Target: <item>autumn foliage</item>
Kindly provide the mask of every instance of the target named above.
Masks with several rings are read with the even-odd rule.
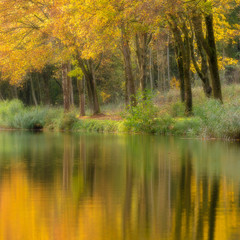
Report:
[[[182,101],[186,101],[186,114],[191,113],[192,109],[190,72],[197,72],[203,83],[203,88],[207,95],[222,100],[219,72],[226,64],[237,64],[237,61],[226,56],[220,56],[216,48],[216,43],[224,44],[234,40],[239,32],[239,24],[230,24],[227,16],[239,4],[239,0],[216,1],[212,0],[206,1],[186,1],[182,0],[172,1],[152,0],[148,1],[118,0],[48,0],[32,1],[24,0],[0,0],[0,62],[1,78],[9,81],[15,85],[20,86],[30,72],[41,72],[46,66],[51,64],[55,65],[62,75],[62,84],[64,96],[64,104],[65,110],[69,110],[73,102],[71,79],[67,77],[74,68],[79,68],[81,72],[76,76],[81,80],[83,76],[86,84],[89,105],[95,114],[100,113],[96,79],[96,74],[104,58],[121,53],[125,72],[125,96],[126,103],[136,104],[135,96],[138,86],[143,92],[148,88],[147,79],[149,75],[151,88],[154,88],[154,77],[152,71],[150,50],[156,48],[160,34],[165,31],[168,35],[172,35],[171,41],[176,51],[176,59],[178,66]],[[79,84],[79,93],[85,93],[84,85]],[[135,71],[133,64],[135,56],[137,66]],[[85,104],[83,94],[81,98]],[[209,72],[209,76],[203,73]]]

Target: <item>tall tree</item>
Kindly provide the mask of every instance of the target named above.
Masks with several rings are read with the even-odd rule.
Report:
[[[215,40],[213,26],[213,15],[211,14],[205,16],[205,20],[207,32],[206,33],[206,37],[205,39],[204,34],[202,31],[202,25],[201,20],[202,16],[199,14],[195,13],[192,18],[192,21],[194,26],[196,37],[200,42],[204,49],[208,57],[209,70],[210,70],[212,84],[213,94],[214,98],[219,99],[221,102],[222,100],[221,84],[220,79],[218,65],[217,53]]]
[[[177,60],[179,69],[180,76],[183,76],[184,80],[184,90],[185,110],[185,114],[189,116],[192,112],[192,93],[190,75],[190,64],[191,60],[190,45],[190,38],[189,33],[187,27],[185,23],[185,19],[182,19],[182,21],[177,22],[175,16],[169,15],[169,24],[174,36],[176,47],[177,48],[178,56],[176,56],[181,58]],[[178,19],[180,19],[181,16],[180,15]],[[179,24],[180,26],[177,25]]]

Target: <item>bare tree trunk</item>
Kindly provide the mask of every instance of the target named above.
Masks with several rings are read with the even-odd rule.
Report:
[[[151,90],[153,90],[153,76],[152,69],[153,65],[152,60],[153,56],[152,55],[152,50],[153,49],[149,48],[149,72],[150,86]]]
[[[197,46],[201,59],[201,71],[198,67],[197,63],[195,59],[194,52],[193,42],[191,40],[191,54],[193,63],[198,75],[202,81],[204,91],[206,96],[209,97],[211,96],[212,90],[210,83],[208,71],[207,56],[205,51],[204,50],[202,43],[198,37],[196,37]],[[197,20],[199,21],[198,23],[199,31],[202,32],[203,32],[202,21],[201,17]],[[196,31],[196,29],[194,29],[195,33],[195,36],[198,36],[198,34]],[[193,30],[192,31],[193,33]]]
[[[3,101],[4,99],[3,94],[2,96],[1,88],[0,91],[0,101]]]
[[[207,32],[207,36],[208,44],[210,49],[208,57],[209,60],[210,72],[212,78],[213,94],[214,98],[219,99],[221,102],[222,100],[221,84],[220,79],[218,65],[217,53],[216,48],[214,32],[213,25],[213,15],[211,14],[207,16],[206,15],[205,20]]]
[[[178,68],[180,83],[180,92],[181,102],[184,102],[185,101],[185,97],[184,80],[184,73],[183,62],[181,50],[176,45],[175,49],[176,55],[176,59]]]
[[[32,74],[30,72],[30,78],[31,90],[33,101],[36,107],[37,105],[38,107],[38,105],[35,93],[33,82],[32,78]]]
[[[17,86],[13,86],[14,98],[18,99],[18,95]]]
[[[174,34],[175,42],[178,48],[179,48],[182,55],[183,65],[184,84],[185,98],[185,114],[187,115],[191,115],[192,113],[192,92],[191,88],[190,71],[190,63],[191,59],[190,48],[190,41],[187,28],[183,22],[183,26],[181,26],[181,31],[177,24],[174,18],[172,18],[172,22],[169,22],[170,25],[173,33]],[[182,37],[183,34],[183,39]]]
[[[192,18],[193,23],[196,36],[196,37],[201,43],[207,55],[208,59],[209,68],[211,77],[212,87],[213,93],[213,97],[222,101],[221,83],[220,80],[218,67],[218,63],[216,49],[214,33],[213,26],[213,18],[212,14],[207,15],[205,18],[206,28],[207,30],[206,39],[205,39],[202,28],[202,16],[198,14],[194,14]]]
[[[190,41],[191,55],[192,61],[195,69],[202,82],[204,92],[207,97],[209,97],[211,96],[212,88],[211,88],[208,76],[208,69],[207,60],[204,52],[201,45],[198,46],[198,48],[201,52],[200,51],[201,59],[201,70],[199,67],[197,62],[195,58],[194,48],[192,40]],[[201,43],[196,43],[199,44]]]
[[[77,83],[78,83],[79,99],[80,115],[81,116],[85,116],[85,77],[84,75],[82,79],[78,79]]]
[[[126,84],[128,85],[129,95],[131,105],[136,105],[136,96],[135,85],[132,68],[131,57],[131,52],[128,39],[127,38],[124,25],[122,25],[122,30],[121,28],[122,34],[122,51],[124,59],[125,68]]]
[[[170,41],[169,35],[168,33],[167,43],[168,41],[167,48],[167,70],[168,82],[169,84],[171,79],[170,72],[170,47],[169,49]]]
[[[185,40],[186,54],[185,52],[186,57],[186,61],[185,59],[183,64],[184,68],[184,80],[185,98],[185,103],[186,101],[185,109],[185,113],[186,115],[190,115],[192,112],[192,94],[191,87],[190,70],[190,53],[189,44],[189,40],[186,36]]]
[[[130,96],[129,91],[129,86],[127,72],[125,64],[124,65],[125,79],[125,105],[128,106],[129,104],[129,99],[130,101],[129,96]]]
[[[38,93],[39,98],[38,98],[41,105],[42,103],[42,96],[40,84],[39,78],[39,74],[37,74],[37,81],[38,87],[38,91],[39,95]]]
[[[74,106],[74,97],[73,90],[72,79],[69,75],[68,77],[68,83],[70,94],[70,105],[73,106]],[[71,64],[69,61],[68,63],[68,73],[72,70],[71,68]]]
[[[89,86],[90,88],[92,93],[93,107],[93,114],[98,114],[100,113],[100,109],[97,93],[97,89],[96,85],[95,74],[94,70],[93,63],[90,59],[88,62],[88,65],[89,73],[86,77],[87,80],[88,78]]]
[[[141,34],[136,34],[136,52],[137,56],[138,64],[140,75],[140,87],[141,91],[145,91],[146,90],[147,74],[147,55],[148,45],[150,41],[150,39],[148,39],[148,33],[139,33]]]
[[[157,79],[158,85],[158,89],[160,87],[161,90],[160,74],[160,70],[159,57],[159,51],[157,48],[157,77],[158,75]]]
[[[70,93],[68,77],[68,63],[62,63],[62,86],[63,92],[64,108],[64,112],[68,112],[70,109]]]
[[[84,60],[80,57],[78,53],[77,54],[77,59],[80,67],[84,74],[86,83],[89,101],[90,107],[91,108],[94,115],[99,114],[100,112],[100,107],[97,93],[97,89],[95,77],[95,70],[97,70],[100,65],[101,61],[101,59],[99,63],[95,68],[92,60]]]
[[[48,67],[46,67],[43,72],[42,76],[44,88],[43,97],[44,95],[44,104],[49,105],[50,105],[51,101],[50,100],[50,88],[49,84],[50,78],[50,68]]]

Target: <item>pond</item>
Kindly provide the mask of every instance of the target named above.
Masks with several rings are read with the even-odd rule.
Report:
[[[101,240],[183,240],[202,239],[231,240],[240,239],[240,144],[232,142],[211,141],[140,135],[126,136],[86,134],[13,132],[0,132],[0,239],[7,240]]]

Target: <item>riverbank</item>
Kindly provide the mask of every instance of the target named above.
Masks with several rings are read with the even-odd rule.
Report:
[[[93,117],[91,116],[79,118],[77,108],[66,114],[65,115],[62,108],[44,107],[26,107],[19,100],[5,101],[0,102],[0,126],[4,128],[17,129],[39,129],[55,131],[93,132],[112,133],[145,133],[165,135],[211,138],[240,139],[240,96],[239,92],[240,88],[237,84],[236,88],[231,87],[231,92],[229,88],[224,90],[230,92],[226,96],[224,105],[217,101],[212,99],[206,99],[201,95],[194,98],[198,100],[194,104],[194,111],[192,117],[184,117],[184,106],[182,103],[175,101],[174,92],[169,92],[168,99],[163,101],[159,96],[154,99],[150,99],[146,100],[138,99],[139,104],[134,108],[127,111],[114,112],[109,109],[107,113]],[[172,96],[171,100],[169,96]],[[153,103],[158,103],[159,105]]]

